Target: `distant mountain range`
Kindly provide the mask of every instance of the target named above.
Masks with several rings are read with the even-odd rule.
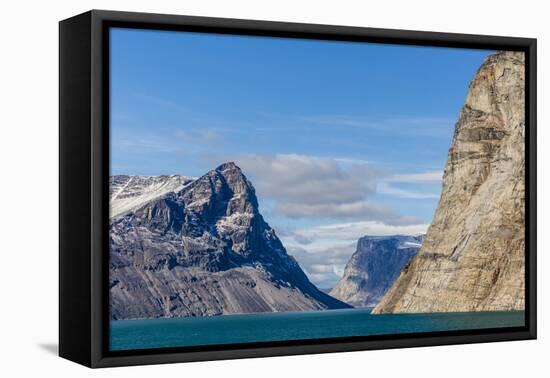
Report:
[[[216,315],[238,313],[339,309],[351,307],[317,289],[309,280],[293,257],[289,256],[274,231],[264,220],[258,209],[258,203],[253,186],[234,163],[226,163],[197,179],[181,176],[111,176],[110,273],[110,310],[112,319],[124,319]]]
[[[334,288],[330,291],[330,295],[356,307],[370,307],[376,305],[398,277],[401,270],[419,250],[423,240],[423,236],[415,236],[395,235],[393,236],[366,236],[359,239],[355,253],[351,257],[345,268],[344,275]]]

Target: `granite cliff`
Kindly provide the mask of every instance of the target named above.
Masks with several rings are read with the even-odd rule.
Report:
[[[524,310],[524,278],[525,232],[524,214],[525,196],[525,113],[524,54],[519,52],[498,52],[487,57],[471,82],[465,103],[456,126],[445,169],[442,192],[434,218],[419,252],[402,271],[399,277],[375,309],[374,313],[516,310]]]
[[[113,177],[111,181],[118,183],[110,195],[117,211],[111,210],[110,237],[110,310],[112,319],[126,319],[214,315],[238,313],[317,310],[343,308],[350,307],[318,290],[308,279],[293,257],[288,255],[281,242],[259,212],[254,188],[235,164],[226,163],[195,180],[179,176],[165,176],[153,178],[133,178],[126,176]],[[123,206],[118,202],[122,198],[132,198]],[[140,182],[137,188],[131,182]]]
[[[370,307],[376,305],[398,276],[401,270],[418,251],[422,242],[422,236],[415,236],[395,235],[393,236],[365,236],[359,239],[356,250],[346,265],[343,276],[329,294],[334,297],[355,307]]]

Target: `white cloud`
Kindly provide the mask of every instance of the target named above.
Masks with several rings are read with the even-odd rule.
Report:
[[[433,170],[417,173],[397,174],[383,178],[378,182],[376,190],[377,193],[404,199],[438,199],[440,195],[441,185],[443,175],[443,171],[439,170]],[[411,185],[416,188],[421,188],[422,191],[410,189]],[[430,191],[425,191],[427,186],[432,190]],[[403,188],[404,184],[407,188]]]
[[[285,215],[291,218],[311,217],[320,218],[330,216],[331,218],[350,219],[362,218],[363,219],[396,219],[400,217],[396,212],[386,206],[374,204],[366,201],[356,201],[358,202],[340,203],[315,203],[311,204],[299,203],[287,203],[279,204],[274,207],[274,211]]]
[[[412,199],[438,199],[441,195],[438,193],[422,192],[405,189],[396,187],[389,184],[385,182],[380,182],[377,188],[377,193],[382,194],[394,196],[399,198]]]
[[[335,157],[331,159],[333,159],[338,162],[352,164],[372,164],[372,162],[367,160],[361,159],[351,158]]]
[[[323,241],[322,247],[327,247],[326,243],[345,242],[356,241],[361,237],[367,235],[383,236],[400,234],[407,235],[417,235],[425,233],[429,225],[423,223],[405,224],[401,225],[397,224],[392,225],[376,221],[362,221],[360,222],[340,223],[336,224],[324,225],[301,229],[294,231],[294,235],[300,235],[311,240],[313,245],[318,241]]]
[[[351,256],[355,251],[356,243],[349,243],[345,245],[332,247],[325,250],[314,250],[306,249],[296,246],[290,246],[287,248],[289,253],[294,256],[311,281],[319,288],[330,288],[334,287],[343,274],[344,269]]]
[[[368,180],[377,176],[377,171],[365,164],[355,166],[346,170],[333,159],[293,154],[278,154],[276,155],[248,155],[236,157],[237,164],[242,168],[245,174],[253,176],[258,190],[265,195],[275,199],[298,203],[314,204],[321,203],[345,203],[358,201],[364,199],[366,195],[374,191],[373,185]]]
[[[435,170],[433,171],[428,171],[419,173],[405,174],[400,174],[394,175],[387,179],[387,181],[394,182],[420,183],[441,183],[443,175],[443,170]]]
[[[298,234],[292,234],[293,237],[296,242],[302,245],[307,245],[312,243],[312,240],[306,236]]]
[[[232,157],[254,184],[258,193],[261,197],[273,200],[273,212],[292,218],[302,218],[356,220],[377,220],[389,223],[403,222],[403,217],[391,207],[370,202],[367,197],[375,193],[377,182],[385,175],[366,161],[352,159],[319,157],[293,154],[279,154],[277,155],[244,155]]]
[[[342,276],[345,266],[356,249],[357,240],[365,235],[378,236],[397,235],[417,235],[427,233],[428,224],[389,225],[382,222],[370,221],[363,222],[355,222],[324,225],[300,229],[288,234],[281,238],[288,252],[295,257],[313,283],[322,288],[332,288]],[[302,246],[301,239],[308,240],[307,246]]]

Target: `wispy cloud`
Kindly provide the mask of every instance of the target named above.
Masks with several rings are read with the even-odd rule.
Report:
[[[400,224],[393,225],[378,221],[363,221],[359,222],[352,222],[324,225],[295,230],[293,235],[299,235],[309,239],[313,243],[320,240],[345,242],[356,241],[361,237],[367,235],[373,235],[378,236],[402,234],[405,235],[417,235],[425,233],[429,225],[424,223],[415,223],[399,225]],[[289,237],[284,238],[288,241]]]
[[[358,164],[356,165],[370,164],[370,165],[374,164],[374,162],[369,160],[359,159],[353,158],[333,157],[331,158],[335,160],[335,161],[346,164]]]
[[[454,123],[454,119],[439,117],[417,117],[413,116],[391,117],[385,117],[375,118],[363,116],[329,115],[321,115],[317,116],[302,117],[303,121],[320,124],[363,129],[367,129],[380,132],[389,133],[410,134],[428,136],[448,136],[448,131]]]
[[[307,115],[260,113],[260,115],[268,119],[278,121],[273,127],[285,127],[292,128],[294,124],[308,124],[315,128],[320,125],[327,127],[361,129],[396,135],[409,135],[429,137],[449,137],[449,129],[452,129],[456,119],[452,118],[442,117],[396,116],[383,116],[375,117],[363,115],[329,114]],[[267,126],[263,129],[272,129]]]
[[[377,193],[396,197],[406,199],[438,199],[440,195],[439,193],[431,192],[423,192],[405,189],[393,186],[385,182],[380,182],[377,187]]]
[[[178,150],[178,145],[174,141],[157,135],[153,133],[145,132],[137,132],[133,133],[117,133],[116,143],[113,147],[122,153],[171,153]]]
[[[439,170],[433,170],[416,173],[394,174],[383,178],[378,182],[376,190],[377,193],[404,199],[438,199],[440,194],[443,171]]]
[[[387,181],[394,182],[420,183],[441,183],[443,175],[443,170],[432,170],[434,171],[429,171],[417,173],[405,174],[397,174],[392,176],[387,179]]]
[[[143,117],[136,117],[136,115],[145,114],[154,120],[149,119],[148,122],[160,122],[166,128],[177,128],[186,130],[191,129],[197,130],[202,129],[230,132],[234,132],[244,127],[249,128],[256,124],[236,118],[228,118],[215,112],[200,110],[189,106],[184,102],[176,101],[163,96],[146,94],[139,92],[132,92],[127,96],[131,96],[134,100],[135,106],[139,106],[142,112],[129,110],[118,110],[114,119],[118,121],[122,121],[126,124],[130,121],[144,122]],[[154,123],[150,126],[157,128],[162,125]]]
[[[158,125],[156,132],[141,129],[119,128],[113,129],[112,134],[112,140],[117,142],[112,144],[112,152],[123,158],[127,158],[131,157],[139,159],[146,156],[151,157],[178,160],[183,157],[197,159],[215,149],[219,149],[223,148],[224,140],[224,134],[220,130],[213,128],[181,128]],[[186,174],[189,172],[178,172],[173,173],[179,173]]]
[[[196,145],[206,144],[211,146],[216,145],[218,146],[222,144],[223,140],[221,133],[217,130],[213,129],[179,129],[174,132],[174,136],[179,140],[185,143],[188,143]]]
[[[283,214],[291,218],[300,218],[304,217],[321,218],[358,219],[382,219],[389,220],[399,218],[399,215],[392,209],[384,205],[374,204],[365,200],[345,203],[315,203],[311,204],[297,203],[285,203],[279,204],[274,207],[274,211],[278,213]]]
[[[148,103],[157,107],[160,107],[188,115],[200,115],[188,107],[178,102],[165,98],[158,96],[146,94],[144,93],[136,92],[132,95],[137,99],[143,102]]]

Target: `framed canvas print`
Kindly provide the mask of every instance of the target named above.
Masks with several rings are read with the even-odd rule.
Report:
[[[102,11],[92,11],[60,22],[60,356],[91,367],[144,364],[527,339],[536,338],[536,180],[535,176],[536,40],[532,39]]]

